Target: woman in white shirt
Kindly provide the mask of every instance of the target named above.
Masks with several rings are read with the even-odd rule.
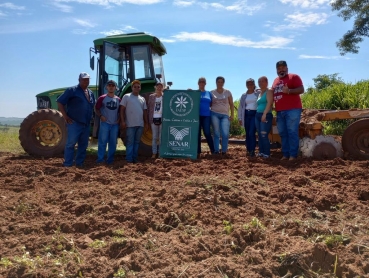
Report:
[[[256,89],[255,80],[249,77],[246,82],[247,91],[241,96],[238,111],[238,116],[239,124],[245,128],[246,134],[245,142],[246,146],[247,154],[251,157],[255,157],[256,139],[256,131],[255,118],[257,107],[257,101],[259,93]]]
[[[152,158],[156,158],[158,155],[158,147],[161,141],[162,123],[162,115],[163,93],[163,83],[158,81],[155,86],[155,92],[149,96],[148,107],[149,123],[151,124],[152,136]]]

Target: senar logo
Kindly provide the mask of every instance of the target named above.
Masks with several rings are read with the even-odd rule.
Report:
[[[191,96],[187,93],[183,92],[181,92],[173,95],[171,99],[169,104],[171,112],[175,115],[181,117],[188,115],[192,110],[193,108],[193,100]]]
[[[179,150],[182,149],[188,149],[190,148],[190,144],[191,128],[189,127],[169,127],[169,132],[174,138],[174,140],[168,140],[168,147]]]
[[[189,128],[184,128],[180,130],[178,130],[174,127],[170,127],[170,134],[172,134],[175,138],[175,140],[179,140],[182,141],[184,137],[185,136],[189,134]]]

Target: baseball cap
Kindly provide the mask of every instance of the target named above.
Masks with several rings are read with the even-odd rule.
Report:
[[[135,80],[131,82],[131,86],[133,86],[135,84],[141,85],[141,82],[139,80]]]
[[[287,65],[286,61],[282,60],[280,61],[279,61],[276,63],[276,67],[281,66],[287,66]]]
[[[254,79],[250,78],[246,80],[246,83],[251,82],[255,83]]]
[[[162,86],[163,84],[163,82],[159,81],[156,81],[155,85],[161,84]]]
[[[91,78],[90,77],[90,75],[89,74],[85,72],[81,72],[79,75],[79,79]]]
[[[117,83],[113,80],[109,80],[106,84],[106,85],[113,84],[115,86],[117,86]]]

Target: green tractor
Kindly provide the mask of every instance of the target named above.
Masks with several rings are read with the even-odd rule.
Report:
[[[95,56],[97,54],[96,85],[88,87],[94,92],[96,99],[105,92],[105,85],[107,81],[111,79],[116,81],[118,85],[117,95],[122,98],[124,94],[131,92],[130,82],[136,79],[141,81],[141,94],[147,100],[150,93],[154,92],[154,86],[157,80],[161,80],[165,84],[162,56],[166,54],[166,49],[159,39],[153,36],[143,33],[131,33],[111,36],[94,40],[94,47],[90,49],[90,66],[93,71],[95,68]],[[59,155],[63,153],[67,137],[66,130],[66,125],[61,113],[57,109],[56,98],[64,92],[67,88],[60,88],[41,93],[36,96],[37,100],[37,110],[25,118],[20,127],[19,134],[19,140],[24,150],[30,155],[50,157]],[[141,139],[140,151],[141,155],[151,155],[151,133],[145,131]],[[97,138],[99,123],[99,118],[95,117],[91,121],[91,136]],[[173,85],[169,81],[168,86]]]

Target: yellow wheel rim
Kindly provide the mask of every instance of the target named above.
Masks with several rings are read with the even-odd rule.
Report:
[[[47,146],[54,146],[58,144],[61,141],[62,137],[62,131],[59,125],[55,124],[55,122],[47,120],[44,120],[39,122],[34,125],[31,131],[32,136],[34,136],[39,143],[40,145]]]
[[[151,144],[152,146],[152,134],[151,130],[147,130],[149,131],[144,131],[141,138],[141,142],[143,142],[145,144],[150,146]]]

